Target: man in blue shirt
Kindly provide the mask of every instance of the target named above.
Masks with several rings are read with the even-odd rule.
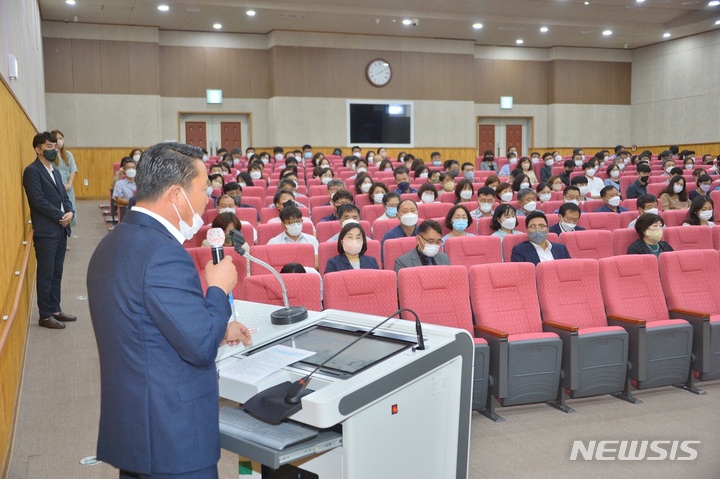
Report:
[[[411,200],[404,200],[399,203],[398,207],[397,216],[401,224],[393,228],[386,232],[381,242],[381,247],[387,239],[391,239],[408,237],[418,235],[418,230],[417,225],[419,216],[417,204]]]
[[[602,188],[600,192],[600,196],[605,205],[595,210],[595,212],[607,212],[618,213],[629,211],[627,207],[620,206],[621,198],[617,189],[611,185]]]
[[[397,167],[394,171],[394,175],[396,183],[398,187],[395,191],[398,195],[409,193],[417,193],[417,189],[412,188],[410,184],[409,170],[405,167]]]
[[[637,180],[629,186],[626,192],[626,198],[630,199],[637,198],[647,193],[647,187],[651,170],[650,166],[645,162],[637,164]]]

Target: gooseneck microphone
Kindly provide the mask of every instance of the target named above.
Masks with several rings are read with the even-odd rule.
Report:
[[[286,381],[258,393],[244,403],[243,407],[250,414],[263,421],[273,424],[277,424],[302,409],[301,399],[312,392],[306,388],[313,375],[321,368],[391,319],[404,312],[409,312],[415,317],[417,336],[417,346],[413,348],[413,351],[425,349],[421,326],[419,318],[415,312],[407,308],[401,308],[364,333],[324,361],[303,378],[293,382]]]
[[[233,244],[234,249],[237,253],[255,263],[265,268],[273,274],[280,284],[283,300],[284,308],[271,313],[271,323],[277,325],[287,325],[299,322],[308,318],[308,313],[306,308],[298,306],[291,307],[288,298],[286,285],[280,274],[270,265],[265,262],[253,257],[242,248],[246,241],[241,232],[237,230],[230,230],[229,236]]]

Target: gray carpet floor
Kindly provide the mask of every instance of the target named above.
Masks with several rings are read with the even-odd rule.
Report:
[[[544,405],[516,406],[497,410],[507,420],[496,424],[474,413],[472,421],[470,478],[501,477],[524,478],[603,478],[610,477],[669,478],[686,477],[711,479],[720,477],[720,456],[717,452],[720,434],[720,380],[699,384],[708,394],[697,396],[671,387],[635,392],[645,404],[633,405],[605,396],[568,402],[578,413],[566,414]],[[79,201],[78,220],[66,259],[63,286],[63,309],[80,318],[62,331],[42,329],[37,324],[37,309],[35,305],[29,332],[27,355],[12,456],[8,477],[12,479],[96,479],[117,477],[117,471],[106,464],[80,465],[81,458],[94,455],[99,413],[99,370],[97,352],[86,297],[85,277],[88,263],[95,246],[107,231],[100,214],[98,201]],[[570,461],[570,454],[574,440],[699,440],[695,461]],[[237,456],[224,450],[219,466],[221,479],[237,478]]]

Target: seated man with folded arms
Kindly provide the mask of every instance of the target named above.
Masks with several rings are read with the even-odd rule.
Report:
[[[539,211],[535,211],[526,216],[525,221],[529,240],[519,243],[513,247],[511,258],[511,262],[530,262],[536,265],[540,262],[551,261],[558,259],[567,259],[571,258],[569,252],[564,244],[558,243],[552,243],[547,240],[548,231],[547,220],[544,213]]]
[[[559,235],[564,232],[580,231],[584,231],[585,227],[577,226],[581,215],[581,211],[579,206],[571,202],[566,202],[558,209],[559,222],[549,228],[549,232]]]
[[[595,212],[610,212],[620,214],[618,213],[629,211],[627,207],[620,206],[621,198],[618,190],[613,186],[604,186],[600,192],[600,196],[604,203],[603,206],[595,210]]]
[[[440,224],[433,220],[425,220],[418,228],[418,233],[416,237],[416,247],[396,259],[394,268],[396,272],[403,268],[409,267],[435,265],[451,265],[449,257],[444,253],[439,251],[442,245],[442,228]]]

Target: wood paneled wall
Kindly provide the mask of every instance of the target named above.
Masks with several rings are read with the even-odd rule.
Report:
[[[205,98],[206,89],[222,89],[225,98],[270,98],[276,96],[301,97],[436,100],[443,101],[467,101],[496,104],[501,96],[513,96],[516,104],[538,105],[557,103],[596,104],[630,104],[631,63],[558,60],[549,62],[535,61],[476,59],[472,55],[347,49],[278,46],[265,50],[199,47],[163,46],[154,43],[50,38],[44,38],[46,91],[56,93],[157,94],[164,97]],[[391,64],[393,71],[392,81],[385,88],[375,88],[365,79],[365,68],[370,61],[381,57]]]
[[[133,147],[126,148],[71,148],[72,152],[78,168],[78,173],[74,182],[75,193],[77,199],[106,199],[109,203],[110,191],[112,186],[114,169],[113,168],[114,163],[119,163],[123,157],[128,156]],[[88,186],[84,185],[84,179],[88,179]]]
[[[34,255],[31,250],[29,218],[29,209],[22,185],[23,168],[34,159],[32,140],[37,131],[11,92],[3,79],[0,83],[0,135],[0,157],[3,161],[3,166],[0,170],[0,188],[3,192],[3,213],[2,246],[0,253],[0,317],[9,316],[5,319],[0,319],[0,476],[4,478],[9,460],[9,450],[14,428],[15,415],[27,339],[27,332],[35,274]]]
[[[632,64],[624,62],[604,62],[565,60],[548,61],[548,94],[547,103],[578,104],[631,105],[631,78]]]
[[[75,39],[43,38],[46,92],[59,93],[129,94],[146,95],[157,95],[159,91],[159,46],[155,43]]]

